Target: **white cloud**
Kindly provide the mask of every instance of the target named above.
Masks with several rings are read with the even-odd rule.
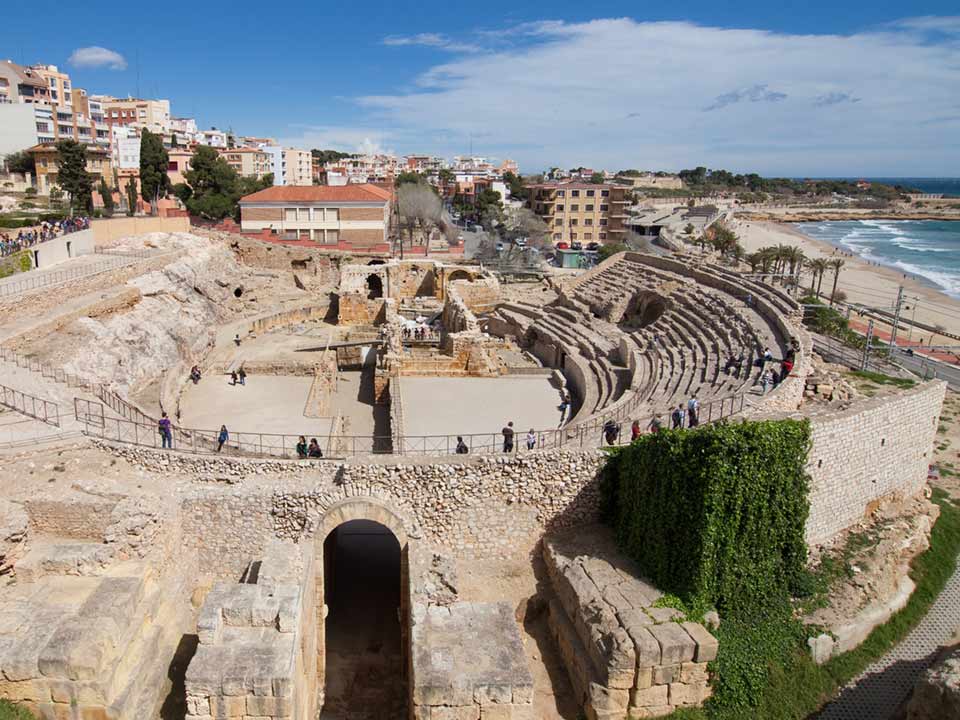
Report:
[[[383,39],[383,45],[394,46],[421,46],[435,48],[453,52],[477,52],[481,49],[477,44],[456,41],[444,35],[436,33],[421,33],[409,36],[389,36]]]
[[[960,100],[960,47],[949,34],[957,24],[955,18],[919,18],[850,35],[798,35],[755,30],[706,27],[684,22],[639,22],[629,19],[602,19],[580,23],[548,21],[504,29],[501,36],[521,38],[484,53],[437,64],[415,79],[409,91],[357,98],[369,121],[388,129],[404,151],[461,152],[473,137],[477,152],[515,157],[529,170],[552,166],[679,168],[704,164],[733,170],[799,174],[952,174],[960,161]]]
[[[97,46],[89,46],[74,50],[68,59],[69,64],[79,68],[92,68],[105,67],[114,70],[124,70],[128,66],[124,57],[115,51]]]

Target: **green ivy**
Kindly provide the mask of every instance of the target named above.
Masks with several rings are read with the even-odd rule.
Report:
[[[711,717],[739,717],[760,703],[769,680],[771,660],[788,655],[806,639],[802,625],[793,617],[792,596],[810,591],[803,529],[809,512],[807,464],[811,432],[807,421],[783,420],[709,425],[695,430],[669,430],[647,436],[612,454],[602,476],[604,511],[620,545],[659,588],[677,597],[677,603],[692,618],[715,606],[724,620],[717,633],[721,648],[714,666],[714,696]]]

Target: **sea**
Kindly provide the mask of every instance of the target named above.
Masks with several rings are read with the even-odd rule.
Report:
[[[871,261],[908,274],[953,297],[960,299],[960,221],[914,220],[871,220],[808,222],[795,224],[797,229],[812,238],[826,242]]]
[[[844,178],[823,178],[828,179],[846,180],[854,182],[864,178],[868,182],[915,189],[925,193],[940,193],[947,197],[960,197],[960,178],[933,178],[911,177],[870,177],[862,178],[846,177]]]

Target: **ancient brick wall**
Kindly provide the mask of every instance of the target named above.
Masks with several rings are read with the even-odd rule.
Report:
[[[913,495],[920,491],[926,481],[946,385],[943,381],[931,381],[909,391],[859,402],[848,410],[812,417],[812,446],[808,468],[812,481],[810,488],[810,513],[806,527],[806,541],[812,545],[827,541],[843,529],[860,520],[864,514],[878,499],[892,495]]]

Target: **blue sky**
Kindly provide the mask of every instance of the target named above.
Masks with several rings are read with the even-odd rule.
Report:
[[[616,168],[676,169],[698,165],[784,175],[959,175],[960,167],[960,23],[955,2],[810,2],[795,8],[768,2],[626,3],[419,2],[415,3],[294,3],[204,2],[191,8],[93,2],[84,4],[15,1],[5,14],[8,28],[24,28],[24,32],[0,34],[0,55],[21,62],[51,62],[69,70],[76,84],[93,92],[169,97],[176,115],[195,116],[202,127],[230,127],[242,134],[271,136],[302,147],[368,148],[449,155],[469,152],[520,161],[522,170],[535,171],[551,165]],[[40,19],[52,17],[70,32],[28,32]]]

